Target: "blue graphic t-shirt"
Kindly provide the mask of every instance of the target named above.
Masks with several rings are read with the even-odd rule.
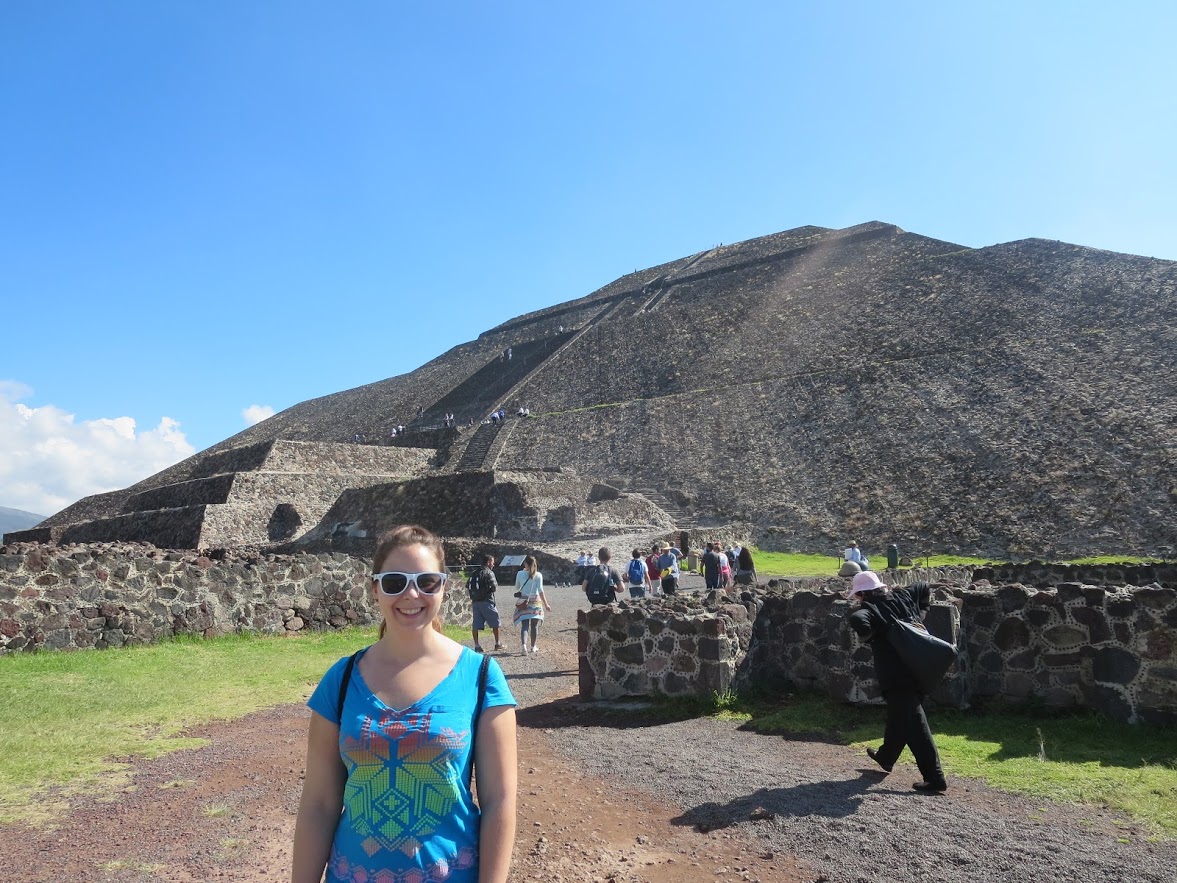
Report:
[[[388,707],[372,693],[355,664],[347,689],[342,724],[337,716],[338,693],[347,658],[340,659],[325,675],[308,701],[308,707],[339,726],[339,752],[347,771],[343,813],[335,835],[327,868],[326,883],[474,883],[478,875],[478,837],[480,814],[468,787],[472,761],[472,725],[477,699],[477,682],[482,656],[465,647],[451,672],[429,694],[401,711]],[[488,670],[484,708],[516,704],[499,665],[492,658]]]

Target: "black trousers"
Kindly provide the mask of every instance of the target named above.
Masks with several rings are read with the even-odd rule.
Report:
[[[885,691],[884,695],[887,705],[887,713],[884,740],[877,753],[878,761],[885,766],[891,766],[896,762],[905,747],[910,748],[923,779],[928,782],[943,782],[944,776],[938,754],[922,704],[922,696],[913,690],[901,688]]]

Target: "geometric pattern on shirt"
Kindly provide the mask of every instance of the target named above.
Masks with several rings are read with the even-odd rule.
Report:
[[[450,813],[461,794],[459,758],[469,739],[469,730],[457,731],[444,726],[435,734],[431,733],[432,714],[402,713],[386,710],[377,718],[365,716],[358,739],[346,737],[341,748],[341,755],[349,770],[344,798],[354,831],[361,836],[363,849],[370,857],[382,849],[398,850],[408,857],[414,857],[422,845],[419,838],[433,834],[441,821]]]
[[[452,862],[441,858],[434,864],[397,870],[385,867],[370,868],[352,862],[333,850],[328,865],[328,880],[332,883],[339,881],[343,883],[445,883],[455,871],[463,871],[476,867],[478,863],[477,851],[467,845],[460,849],[456,858]]]

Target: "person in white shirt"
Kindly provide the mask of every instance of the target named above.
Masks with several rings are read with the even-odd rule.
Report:
[[[869,569],[869,563],[867,558],[860,550],[856,541],[851,541],[849,545],[844,551],[844,559],[858,565],[864,571]]]

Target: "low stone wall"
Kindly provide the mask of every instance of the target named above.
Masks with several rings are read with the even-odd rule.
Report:
[[[995,587],[982,583],[966,587],[942,585],[933,588],[933,605],[925,620],[930,631],[959,647],[958,662],[932,699],[962,708],[979,699],[999,697],[1015,702],[1032,700],[1054,707],[1090,707],[1118,720],[1161,724],[1177,722],[1177,590],[1158,586],[1107,588],[1069,582],[1043,591],[1015,584]],[[880,702],[871,650],[843,622],[852,608],[841,592],[805,589],[743,591],[737,603],[713,593],[706,599],[626,601],[580,614],[580,695],[605,698],[631,694],[702,694],[734,688],[811,688],[841,701]]]
[[[148,643],[180,633],[215,634],[238,631],[284,633],[367,624],[377,616],[368,599],[365,562],[342,555],[250,556],[219,552],[206,556],[125,544],[106,546],[66,546],[18,545],[0,546],[0,654],[17,650],[96,648]]]
[[[993,584],[1020,584],[1038,587],[1047,587],[1069,582],[1076,582],[1099,586],[1146,586],[1154,583],[1162,586],[1177,587],[1177,562],[1158,562],[1149,564],[1125,563],[1070,565],[1032,561],[1024,563],[988,565],[974,569],[974,580],[985,580]]]
[[[703,605],[696,599],[622,601],[611,605],[578,612],[579,692],[583,698],[601,698],[658,693],[669,695],[706,695],[713,692],[724,692],[732,686],[738,662],[747,652],[752,630],[748,609],[739,604]]]
[[[22,650],[101,648],[150,643],[179,633],[210,635],[240,631],[287,633],[378,623],[380,614],[371,602],[367,578],[371,560],[340,554],[249,555],[217,550],[206,555],[160,549],[147,545],[121,543],[105,545],[52,546],[31,544],[0,546],[0,654]],[[448,624],[469,627],[473,613],[462,575],[458,572],[442,604],[441,617]],[[500,588],[500,609],[509,612],[509,588]]]

